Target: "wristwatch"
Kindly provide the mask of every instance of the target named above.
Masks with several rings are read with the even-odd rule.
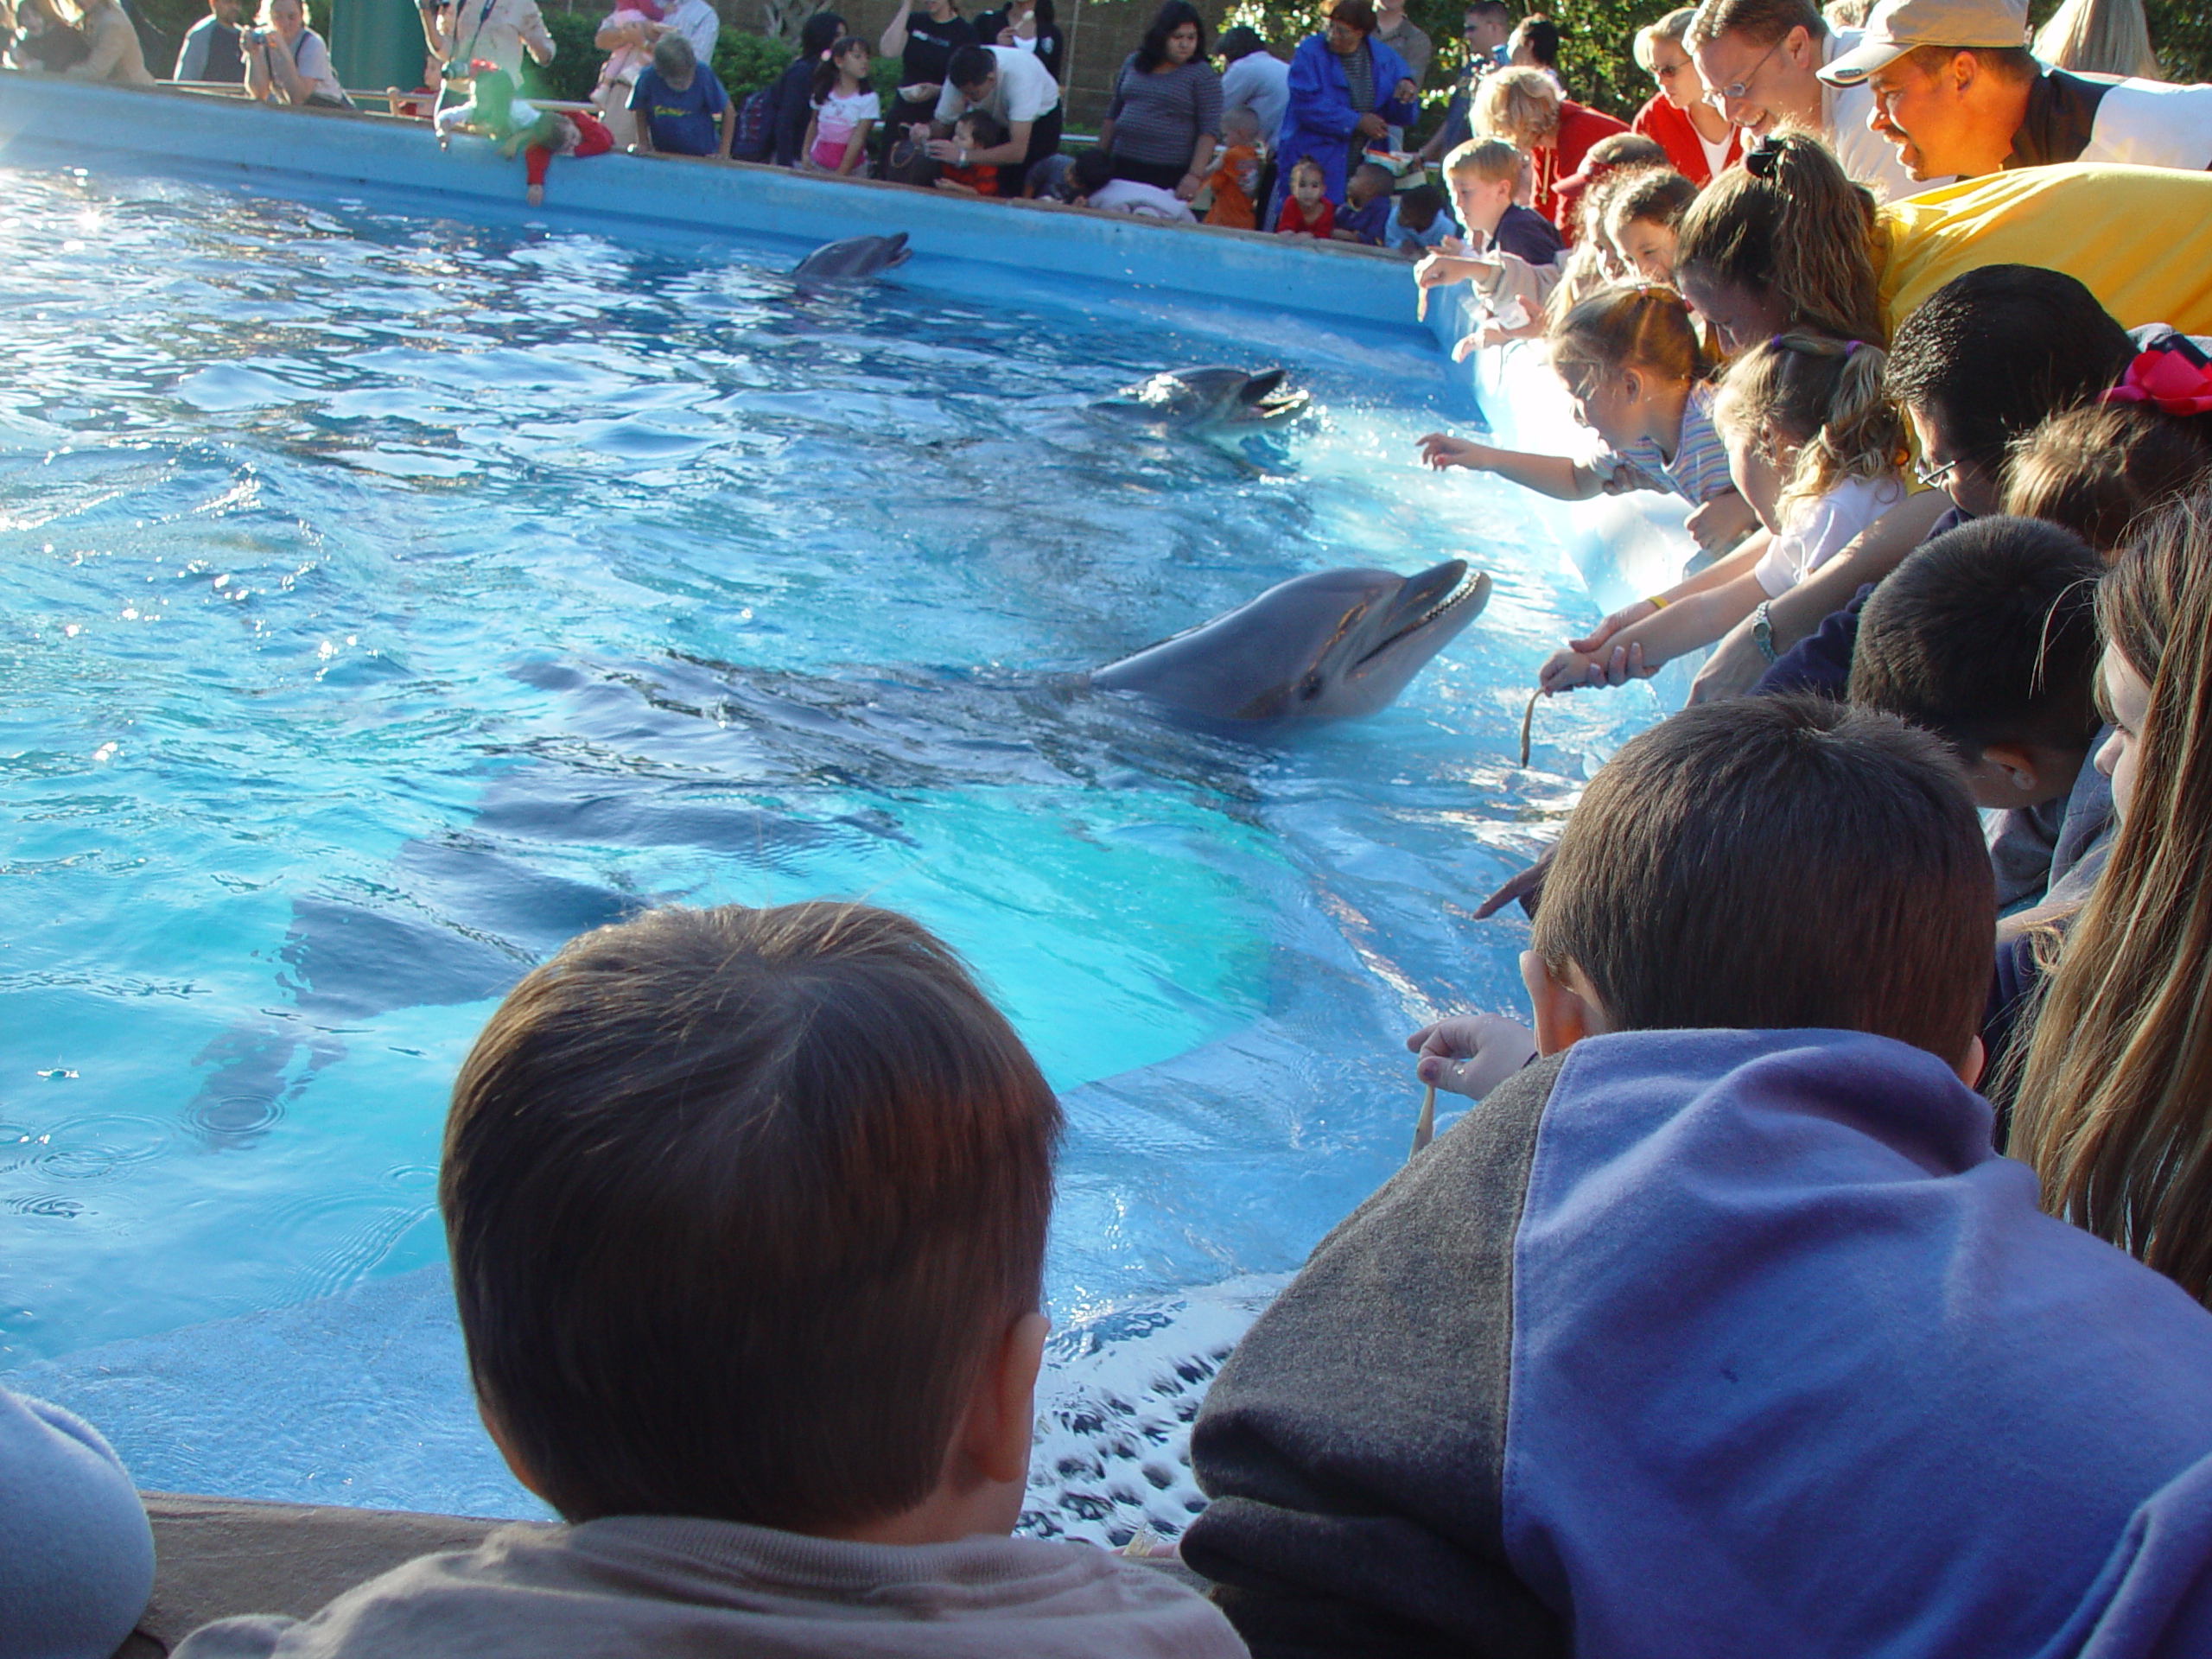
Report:
[[[1752,639],[1765,661],[1771,664],[1778,660],[1773,640],[1771,617],[1771,601],[1764,601],[1752,612]]]

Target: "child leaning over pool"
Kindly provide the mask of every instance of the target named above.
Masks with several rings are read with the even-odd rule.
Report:
[[[1060,1109],[1029,1053],[946,946],[907,918],[855,904],[810,903],[763,909],[664,910],[577,938],[507,995],[460,1071],[446,1133],[439,1191],[471,1375],[486,1427],[517,1476],[568,1522],[499,1531],[476,1549],[425,1557],[352,1591],[308,1623],[262,1616],[212,1624],[175,1649],[179,1659],[275,1654],[324,1659],[538,1659],[557,1654],[949,1655],[1240,1659],[1244,1651],[1217,1611],[1154,1567],[1084,1545],[1009,1537],[1024,1496],[1046,1319],[1039,1298]]]
[[[1609,619],[1601,636],[1572,642],[1541,665],[1538,681],[1547,694],[1608,683],[1608,664],[1619,656],[1632,671],[1650,672],[1677,656],[1717,639],[1819,568],[1904,497],[1898,468],[1905,449],[1903,418],[1883,389],[1886,354],[1874,346],[1792,333],[1751,349],[1727,367],[1712,415],[1726,452],[1731,478],[1770,535]]]
[[[1420,439],[1423,460],[1433,468],[1460,467],[1487,472],[1560,499],[1580,499],[1640,489],[1676,493],[1692,504],[1691,531],[1703,546],[1724,544],[1753,525],[1752,514],[1732,481],[1728,454],[1713,423],[1712,365],[1682,300],[1663,287],[1641,286],[1604,290],[1572,307],[1550,335],[1551,363],[1573,398],[1577,420],[1597,433],[1605,446],[1590,464],[1563,456],[1505,450],[1433,432]]]

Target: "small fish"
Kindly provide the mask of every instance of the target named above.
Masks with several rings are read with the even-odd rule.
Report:
[[[1530,762],[1533,716],[1537,702],[1543,694],[1541,688],[1532,693],[1526,706],[1520,730],[1519,766],[1525,769]]]

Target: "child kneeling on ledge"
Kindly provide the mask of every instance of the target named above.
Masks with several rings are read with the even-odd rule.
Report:
[[[1218,1372],[1193,1429],[1193,1469],[1212,1500],[1182,1545],[1260,1658],[1320,1653],[1843,1656],[2085,1653],[2122,1659],[2212,1651],[2212,1316],[2176,1284],[2039,1208],[2034,1174],[1993,1151],[1991,1107],[1974,1091],[1995,906],[1977,815],[1945,745],[1893,718],[1801,696],[1697,705],[1626,744],[1592,781],[1562,833],[1522,961],[1536,1031],[1460,1020],[1416,1036],[1425,1079],[1485,1096],[1323,1242]]]
[[[210,1624],[175,1649],[180,1659],[255,1655],[542,1659],[564,1654],[929,1655],[1236,1657],[1244,1650],[1217,1611],[1155,1568],[1087,1546],[1007,1536],[1020,1511],[1033,1433],[1033,1392],[1047,1327],[1039,1294],[1060,1109],[1022,1043],[944,945],[906,918],[858,905],[816,903],[765,909],[665,910],[580,938],[521,982],[493,1015],[456,1080],[439,1185],[462,1329],[484,1422],[517,1476],[569,1524],[502,1529],[474,1550],[424,1557],[349,1592],[304,1623],[260,1616]]]

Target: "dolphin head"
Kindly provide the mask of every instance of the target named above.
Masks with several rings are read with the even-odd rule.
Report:
[[[1133,691],[1193,715],[1236,721],[1348,718],[1370,715],[1389,705],[1419,670],[1484,609],[1492,587],[1489,577],[1455,558],[1408,578],[1375,569],[1337,569],[1291,579],[1221,617],[1094,672],[1090,683],[1101,690]]]
[[[1160,423],[1180,427],[1264,423],[1294,416],[1306,406],[1308,393],[1286,385],[1287,371],[1279,367],[1254,373],[1235,367],[1214,366],[1160,372],[1124,391],[1103,407]]]
[[[911,257],[906,232],[887,236],[871,235],[836,240],[813,251],[794,269],[793,276],[803,283],[865,279],[899,264]]]

